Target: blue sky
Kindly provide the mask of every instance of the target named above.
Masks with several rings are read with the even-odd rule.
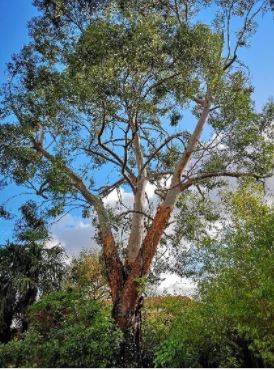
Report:
[[[6,63],[9,62],[10,58],[12,54],[19,51],[22,47],[28,40],[28,36],[27,23],[36,13],[36,9],[32,5],[32,0],[0,0],[0,81],[3,82],[5,77],[4,72]]]
[[[270,96],[274,97],[274,14],[267,14],[261,21],[258,31],[252,40],[251,48],[242,51],[241,56],[242,58],[250,68],[251,80],[255,88],[254,99],[256,103],[256,107],[260,109]],[[28,40],[28,36],[27,23],[33,16],[37,14],[35,9],[32,5],[32,0],[0,0],[0,83],[5,82],[5,69],[6,64],[10,59],[13,53],[17,53]],[[0,221],[0,245],[8,238],[11,238],[12,233],[11,222]],[[13,195],[16,190],[14,186],[11,186],[0,193],[0,197],[6,198]],[[15,210],[20,206],[20,199],[12,201],[12,205]]]

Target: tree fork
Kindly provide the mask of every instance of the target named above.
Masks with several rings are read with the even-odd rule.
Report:
[[[203,109],[192,136],[190,139],[186,149],[176,166],[171,182],[171,186],[163,203],[158,208],[152,224],[145,237],[135,261],[131,264],[131,268],[124,284],[121,298],[119,313],[116,319],[119,326],[123,331],[134,326],[135,316],[134,314],[139,296],[137,283],[136,279],[144,277],[148,275],[151,264],[164,231],[167,226],[178,195],[181,190],[180,181],[182,173],[186,166],[190,158],[192,153],[196,146],[208,117],[209,111],[209,104],[207,99],[203,103]]]

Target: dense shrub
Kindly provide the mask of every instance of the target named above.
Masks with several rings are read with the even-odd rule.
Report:
[[[196,303],[192,300],[183,296],[159,296],[157,297],[150,297],[145,299],[143,314],[143,366],[153,367],[155,354],[162,344],[167,338],[174,322],[180,313],[181,315],[189,306]]]
[[[274,296],[274,256],[273,252],[274,230],[274,213],[272,209],[263,203],[261,194],[255,187],[244,186],[239,193],[229,194],[229,209],[231,216],[230,224],[223,240],[214,242],[203,250],[203,258],[208,255],[205,277],[200,284],[200,295],[201,301],[178,315],[166,339],[162,344],[156,355],[156,365],[160,366],[183,367],[257,367],[274,365],[274,332],[273,328]]]
[[[114,366],[121,338],[121,334],[112,321],[109,315],[109,310],[101,305],[97,302],[85,299],[78,293],[71,291],[62,291],[44,297],[38,302],[32,306],[29,313],[30,321],[30,328],[23,337],[12,341],[5,345],[1,345],[0,350],[0,365],[6,367],[105,367]]]

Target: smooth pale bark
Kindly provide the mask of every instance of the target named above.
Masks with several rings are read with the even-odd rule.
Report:
[[[145,189],[147,182],[146,178],[141,180],[142,181],[138,181],[136,195],[135,193],[134,206],[133,211],[134,211],[132,219],[131,229],[128,241],[127,260],[127,267],[130,269],[136,258],[142,245],[144,237],[144,213],[145,193]]]
[[[129,236],[127,248],[127,257],[126,266],[127,270],[131,270],[133,264],[141,248],[143,242],[144,236],[144,218],[145,190],[147,182],[147,171],[143,167],[144,165],[143,152],[138,131],[138,124],[136,118],[131,125],[130,124],[131,128],[133,137],[133,145],[138,171],[138,175],[136,185],[136,192],[134,198],[134,204],[132,221],[131,230]]]
[[[203,110],[193,133],[181,158],[176,165],[174,173],[172,177],[170,188],[165,199],[164,204],[173,208],[175,204],[177,197],[181,191],[180,187],[181,183],[181,178],[184,171],[190,159],[191,155],[195,149],[199,139],[200,139],[203,129],[206,123],[209,112],[209,107],[207,103]]]

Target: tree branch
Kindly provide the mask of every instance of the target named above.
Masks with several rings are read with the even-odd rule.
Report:
[[[235,178],[246,177],[253,177],[257,180],[264,178],[270,177],[272,175],[267,175],[263,176],[253,173],[247,172],[243,173],[233,172],[224,171],[222,172],[205,173],[199,176],[194,177],[186,182],[181,184],[181,191],[183,191],[187,188],[198,183],[200,181],[208,178],[221,177],[231,177]]]
[[[144,215],[145,189],[147,182],[147,172],[144,167],[143,150],[141,145],[140,138],[138,131],[137,113],[134,117],[130,124],[132,132],[132,139],[136,162],[137,163],[138,175],[136,183],[136,192],[134,195],[134,212],[132,218],[132,225],[128,241],[127,256],[127,260],[126,264],[129,268],[131,264],[135,261],[142,244],[144,235]]]
[[[59,167],[70,179],[74,187],[79,191],[89,204],[93,206],[98,216],[100,231],[100,238],[102,243],[105,262],[109,284],[111,289],[113,302],[117,301],[117,296],[121,290],[121,287],[123,283],[123,278],[124,274],[123,270],[123,266],[118,253],[118,249],[113,236],[108,218],[107,212],[104,206],[102,199],[98,198],[87,189],[81,178],[76,175],[73,171],[66,166],[64,162],[59,162]],[[35,150],[52,163],[56,163],[56,158],[46,151],[39,142],[36,142],[33,138],[32,143]]]
[[[143,165],[141,169],[142,172],[153,159],[154,159],[158,152],[172,140],[181,136],[183,134],[181,133],[177,133],[179,134],[175,134],[167,138],[154,152],[149,155],[147,160],[146,161]]]

